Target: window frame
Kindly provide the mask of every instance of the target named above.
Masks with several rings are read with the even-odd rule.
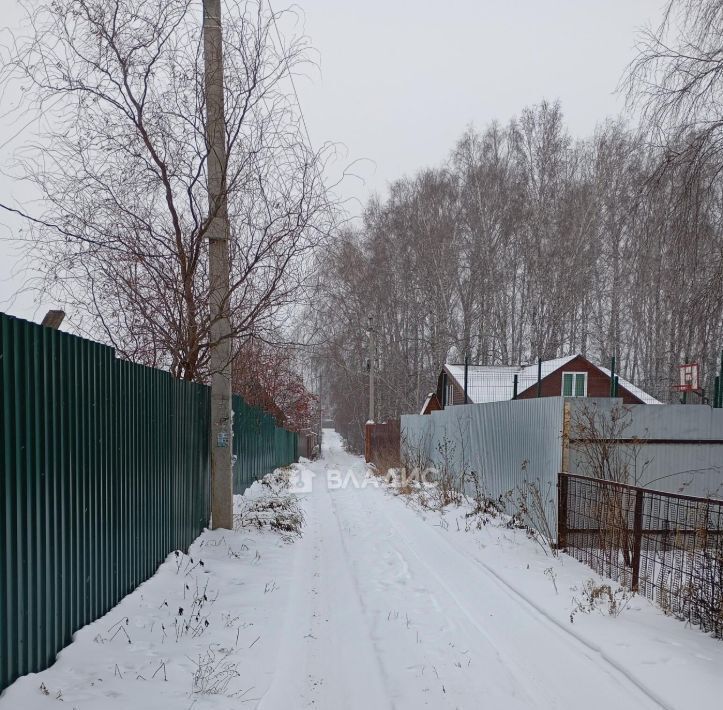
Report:
[[[584,371],[563,371],[561,375],[561,396],[566,397],[575,397],[579,398],[588,396],[588,372]],[[584,393],[580,395],[575,394],[576,390],[576,379],[579,375],[584,377]],[[572,394],[568,395],[564,394],[565,386],[565,376],[570,374],[573,378],[572,383]]]

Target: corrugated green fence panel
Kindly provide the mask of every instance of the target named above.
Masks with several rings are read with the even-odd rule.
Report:
[[[76,630],[99,617],[150,575],[173,549],[186,548],[207,524],[210,510],[208,443],[210,397],[208,387],[174,380],[168,373],[117,360],[111,348],[0,314],[0,581],[0,691],[19,676],[47,667]]]
[[[151,574],[172,549],[186,548],[208,522],[210,508],[208,435],[210,415],[210,392],[207,387],[173,379],[168,373],[117,360],[111,348],[0,314],[0,533],[0,690],[19,676],[47,667],[76,630],[103,614]],[[234,396],[234,492],[239,493],[262,475],[297,460],[296,435],[276,426],[272,416]]]
[[[295,446],[296,434],[277,426],[273,417],[259,408],[249,406],[239,395],[234,395],[232,402],[234,416],[233,435],[233,453],[236,458],[234,466],[234,494],[241,494],[252,483],[276,468],[294,463],[297,459]]]

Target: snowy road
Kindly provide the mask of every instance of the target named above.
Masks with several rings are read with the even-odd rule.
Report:
[[[306,521],[301,538],[282,534],[246,521],[235,531],[205,531],[186,554],[171,554],[158,572],[103,617],[81,629],[48,670],[19,679],[0,696],[0,710],[42,710],[63,707],[85,710],[225,710],[240,708],[275,710],[489,709],[630,710],[717,707],[723,694],[723,644],[667,616],[640,597],[626,600],[624,613],[613,617],[599,610],[570,617],[584,582],[595,575],[569,556],[550,557],[521,530],[509,530],[499,518],[470,528],[465,507],[431,511],[411,506],[408,499],[371,479],[361,458],[344,453],[339,436],[327,430],[323,459],[302,462],[292,469],[306,492],[297,491]],[[296,499],[258,482],[236,501],[239,511]]]
[[[363,485],[366,470],[360,459],[345,453],[336,434],[328,433],[324,458],[314,465],[317,474],[307,504],[308,527],[298,548],[285,636],[274,681],[258,707],[268,710],[293,707],[352,708],[488,707],[493,708],[577,708],[583,698],[586,708],[656,708],[661,706],[621,672],[533,608],[486,569],[453,546],[451,540],[421,520],[413,510],[391,503],[381,490]]]

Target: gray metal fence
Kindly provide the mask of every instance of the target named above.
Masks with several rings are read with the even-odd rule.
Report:
[[[626,465],[629,470],[624,482],[668,492],[707,497],[723,498],[723,410],[704,405],[623,405],[618,399],[568,399],[570,410],[570,450],[568,472],[600,477],[600,472],[591,469],[586,450],[590,448],[590,442],[585,440],[585,424],[595,418],[598,439],[614,434],[616,453],[621,465]],[[614,417],[617,424],[610,424]],[[583,427],[575,426],[582,421]]]
[[[401,444],[403,460],[409,465],[431,465],[437,467],[447,467],[455,471],[476,473],[491,496],[497,498],[526,482],[535,483],[546,497],[549,520],[554,525],[556,513],[555,488],[562,461],[563,397],[552,397],[526,400],[513,400],[483,404],[449,406],[444,410],[426,415],[406,415],[401,417]]]
[[[549,526],[554,531],[557,517],[556,492],[557,475],[560,471],[596,477],[604,477],[591,462],[591,447],[606,446],[604,454],[618,466],[619,481],[654,488],[660,491],[723,498],[723,410],[704,405],[624,405],[621,399],[542,397],[533,399],[453,406],[427,415],[406,415],[401,418],[401,443],[403,458],[408,466],[429,465],[451,469],[460,473],[473,471],[481,478],[488,493],[495,498],[526,483],[536,484],[545,500]],[[584,425],[592,418],[594,431]]]

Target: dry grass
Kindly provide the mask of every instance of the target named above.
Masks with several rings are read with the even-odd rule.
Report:
[[[570,622],[574,624],[574,617],[579,613],[588,614],[597,611],[601,613],[606,613],[610,616],[616,617],[622,613],[627,607],[634,594],[620,586],[615,590],[609,584],[599,583],[592,578],[587,580],[581,589],[579,598],[573,597],[573,608],[570,614]]]
[[[526,529],[529,537],[537,542],[546,554],[557,556],[558,552],[556,544],[557,534],[555,527],[548,514],[548,506],[555,503],[556,497],[556,491],[551,484],[542,489],[537,481],[526,481],[506,494],[504,498],[513,511],[508,527],[522,527]]]

